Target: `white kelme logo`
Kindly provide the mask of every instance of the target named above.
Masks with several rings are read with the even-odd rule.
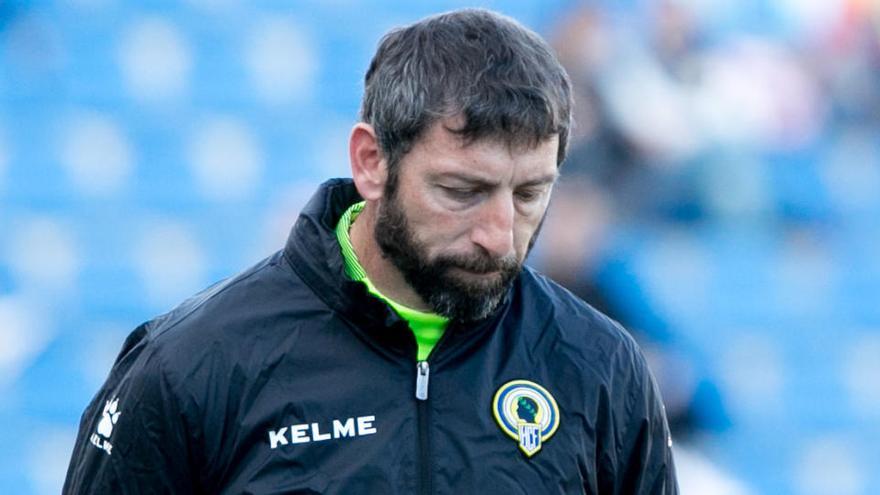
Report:
[[[107,401],[104,407],[102,417],[97,428],[97,432],[104,437],[108,438],[112,435],[113,428],[122,413],[118,411],[118,398],[115,398],[111,401]]]
[[[340,419],[335,419],[322,423],[316,422],[290,425],[268,432],[270,448],[274,449],[291,444],[300,444],[345,438],[349,438],[377,434],[377,429],[374,423],[377,419],[372,415]]]
[[[113,447],[111,443],[107,440],[112,434],[114,426],[117,422],[122,412],[118,410],[118,397],[106,402],[103,409],[101,418],[97,427],[97,433],[93,433],[90,439],[91,443],[97,447],[103,450],[110,456]]]

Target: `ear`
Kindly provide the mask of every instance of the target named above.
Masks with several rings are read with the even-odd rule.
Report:
[[[387,177],[387,163],[381,151],[375,131],[371,125],[361,122],[353,127],[350,138],[349,148],[352,176],[356,187],[359,193],[365,200],[374,201],[382,197]]]

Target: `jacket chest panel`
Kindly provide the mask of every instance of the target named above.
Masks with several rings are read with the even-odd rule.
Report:
[[[228,464],[237,467],[224,486],[224,493],[325,493],[344,492],[396,493],[390,487],[412,485],[415,461],[415,410],[409,386],[405,389],[400,382],[409,378],[402,371],[363,362],[311,371],[280,367],[262,390],[249,392],[257,399],[239,413],[241,431],[250,432],[232,447]]]
[[[438,493],[468,493],[497,493],[506,495],[524,493],[584,493],[585,488],[595,484],[595,441],[588,433],[584,416],[575,412],[584,407],[584,403],[573,403],[571,398],[558,392],[559,387],[542,378],[545,370],[508,363],[508,370],[504,373],[480,366],[481,359],[474,359],[472,364],[457,370],[438,369],[432,374],[431,405],[432,465]],[[529,442],[519,436],[519,428],[512,433],[505,430],[496,414],[499,405],[504,408],[505,398],[498,393],[508,383],[517,379],[541,385],[554,397],[557,417],[542,422],[557,424],[545,426],[544,431],[556,427],[551,436],[538,439],[529,454],[525,453]],[[531,431],[536,437],[541,436],[542,415],[551,411],[539,411],[532,430],[519,417],[510,418],[526,435]],[[526,408],[532,395],[529,388],[517,389],[510,386],[513,394],[521,393]],[[516,414],[518,396],[506,398],[508,416]],[[449,487],[449,491],[444,492],[440,487]]]
[[[341,360],[339,345],[325,356],[313,353],[306,359],[291,355],[290,366],[280,366],[262,391],[248,393],[258,398],[242,416],[245,429],[255,433],[239,446],[232,465],[239,466],[225,493],[417,493],[427,465],[432,493],[583,493],[593,477],[595,443],[586,435],[583,416],[572,412],[584,410],[585,404],[572,402],[571,395],[561,395],[566,386],[552,382],[555,371],[526,362],[518,355],[502,361],[491,357],[502,355],[490,345],[476,351],[457,365],[440,363],[432,366],[426,402],[415,399],[417,372],[415,360],[394,362],[364,354]],[[522,438],[515,438],[500,425],[496,412],[499,389],[515,378],[534,383],[555,399],[553,437],[541,439],[539,448],[530,455],[523,453]],[[539,425],[550,412],[540,400],[542,395],[525,393],[524,398],[535,397],[537,402],[525,400],[523,407],[536,406],[534,422]],[[518,387],[507,409],[516,416]]]

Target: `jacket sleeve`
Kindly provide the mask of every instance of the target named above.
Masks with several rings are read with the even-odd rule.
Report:
[[[134,331],[127,339],[106,382],[82,415],[80,426],[63,489],[64,495],[95,494],[185,494],[194,492],[191,457],[185,418],[181,411],[161,354],[150,340],[148,324],[144,324]]]
[[[622,493],[632,493],[658,495],[678,495],[678,488],[672,450],[672,439],[658,387],[646,365],[639,354],[640,376],[634,383],[632,416],[623,436],[624,442],[621,446],[621,459],[626,461],[622,482]]]
[[[614,405],[610,410],[613,417],[609,419],[613,440],[609,441],[600,458],[600,493],[620,495],[678,495],[678,487],[672,451],[672,440],[659,390],[643,356],[634,342],[630,341],[618,363],[619,378],[612,390],[613,397],[608,401]]]

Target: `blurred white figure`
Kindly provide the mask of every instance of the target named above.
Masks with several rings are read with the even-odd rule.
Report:
[[[783,390],[790,380],[776,341],[760,328],[752,329],[743,329],[737,332],[736,336],[723,352],[719,362],[722,390],[725,396],[729,397],[728,404],[733,411],[732,416],[742,418],[778,418],[784,413]]]
[[[0,390],[4,390],[8,386],[16,381],[21,374],[38,354],[44,349],[51,339],[49,327],[41,316],[41,312],[20,297],[0,297]]]
[[[853,409],[859,416],[867,420],[875,420],[880,419],[880,359],[880,331],[875,330],[865,331],[851,342],[848,349],[841,354],[845,357],[842,366],[842,380],[849,394]]]
[[[43,425],[38,428],[39,433],[39,441],[29,442],[26,447],[27,467],[31,481],[34,495],[54,495],[60,493],[62,489],[66,472],[67,462],[71,454],[77,431],[73,428],[66,428],[56,425]]]
[[[267,103],[278,104],[308,100],[313,94],[318,68],[318,56],[315,44],[311,37],[292,20],[272,17],[265,19],[254,27],[252,35],[245,50],[245,62],[250,74],[251,82],[258,97]]]
[[[675,444],[674,449],[676,467],[681,495],[752,495],[752,491],[742,482],[734,478],[719,468],[698,452],[680,444]]]
[[[69,292],[75,288],[82,262],[75,235],[69,227],[53,217],[25,218],[9,232],[9,243],[7,247],[7,260],[17,284],[23,292],[62,293]]]
[[[136,245],[133,260],[151,302],[156,308],[166,308],[172,306],[174,302],[204,287],[205,257],[201,247],[188,229],[181,225],[166,221],[159,222],[145,230]]]
[[[261,180],[264,167],[264,152],[250,128],[236,119],[225,117],[214,117],[202,123],[192,136],[189,145],[189,162],[193,172],[197,188],[205,198],[220,200],[231,200],[244,199],[252,194]]]
[[[123,191],[133,170],[133,155],[130,144],[119,123],[109,116],[91,112],[87,112],[72,117],[65,128],[60,150],[61,162],[77,192],[89,196],[105,196],[117,194]]]
[[[181,96],[188,90],[192,63],[192,50],[188,41],[174,23],[161,17],[144,17],[132,26],[126,34],[119,48],[120,65],[129,92],[134,98],[143,102],[153,103]]]
[[[799,459],[794,467],[794,481],[800,495],[860,495],[867,494],[867,472],[860,461],[865,457],[856,453],[850,440],[842,436],[830,435],[816,438],[807,443],[802,449]]]

